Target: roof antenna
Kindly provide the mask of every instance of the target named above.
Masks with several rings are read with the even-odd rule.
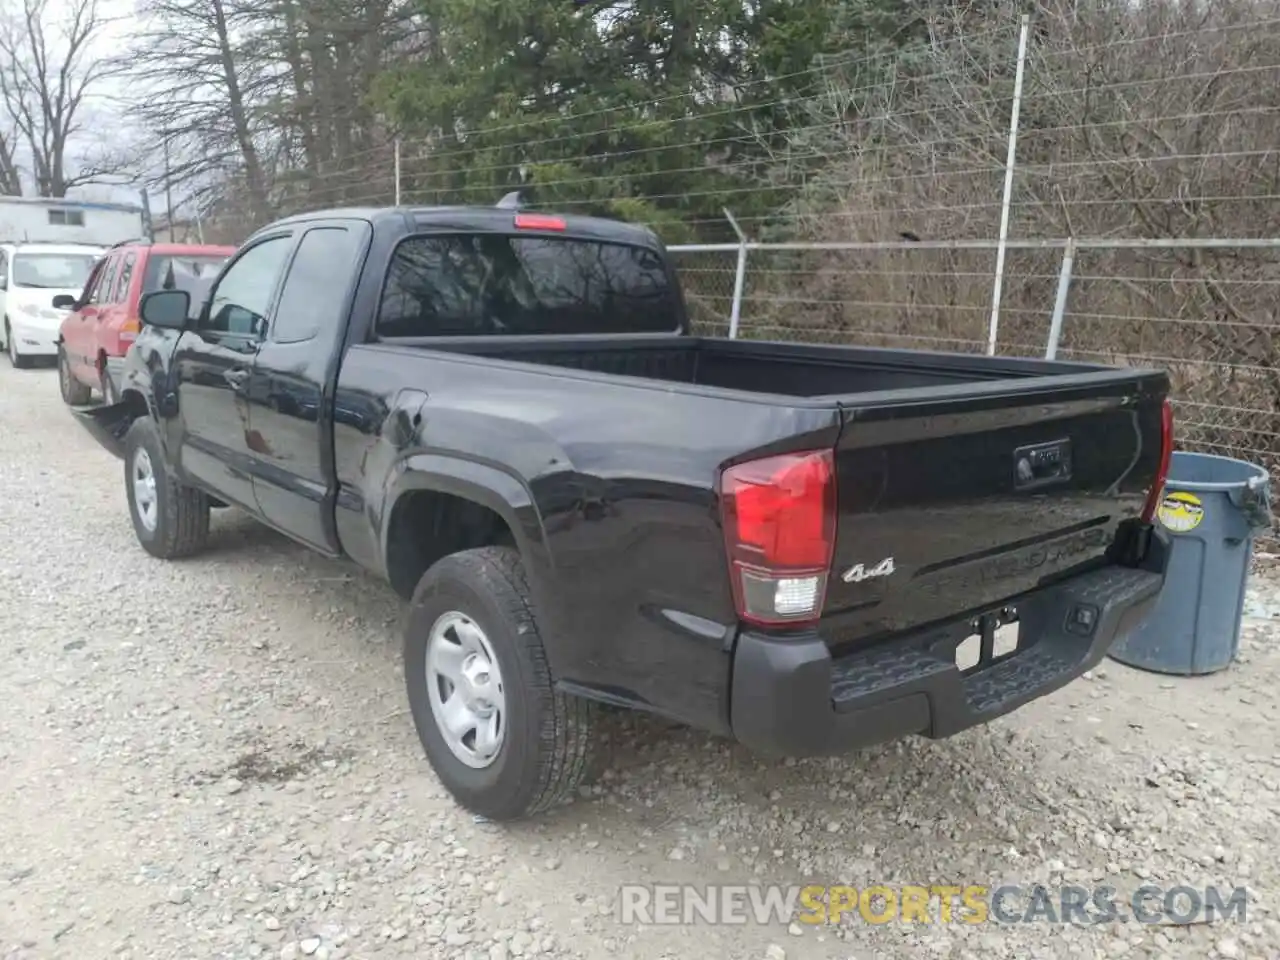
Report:
[[[502,197],[495,206],[500,209],[507,209],[518,210],[521,206],[523,198],[522,191],[517,190],[509,193]]]

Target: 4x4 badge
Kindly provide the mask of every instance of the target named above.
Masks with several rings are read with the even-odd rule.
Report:
[[[869,570],[861,563],[854,565],[843,573],[842,578],[847,583],[861,582],[869,579],[892,575],[895,571],[894,558],[889,557],[882,560]]]

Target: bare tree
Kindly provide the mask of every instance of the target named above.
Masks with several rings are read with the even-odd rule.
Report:
[[[30,157],[37,194],[61,198],[73,187],[94,182],[111,172],[102,163],[83,163],[73,171],[67,149],[81,129],[86,100],[115,70],[109,62],[94,58],[89,48],[108,23],[96,0],[72,0],[60,18],[47,0],[21,0],[21,6],[11,15],[0,19],[0,99]],[[13,142],[4,141],[0,154],[0,187],[10,191],[16,179]]]
[[[249,229],[297,206],[351,202],[379,189],[391,196],[393,184],[371,183],[370,167],[390,169],[390,141],[369,101],[371,86],[408,30],[409,4],[400,0],[142,0],[142,20],[122,64],[129,70],[136,92],[130,115],[153,134],[150,158],[168,152],[167,178],[212,215]]]
[[[12,133],[0,134],[0,195],[17,196],[21,195],[22,189],[20,174],[14,154],[14,142],[15,138]]]
[[[150,153],[158,156],[162,149],[172,161],[164,175],[174,183],[205,192],[228,180],[236,180],[252,207],[265,207],[269,180],[263,153],[269,146],[269,130],[261,118],[261,109],[274,82],[262,58],[254,56],[243,38],[251,24],[250,15],[237,0],[148,0],[139,8],[143,20],[124,59],[135,87],[131,113],[154,138]]]

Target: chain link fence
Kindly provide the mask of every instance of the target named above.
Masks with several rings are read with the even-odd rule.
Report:
[[[493,204],[499,197],[488,185],[510,174],[510,188],[541,185],[564,213],[600,213],[650,223],[674,253],[696,331],[702,335],[1040,356],[1166,369],[1173,384],[1180,447],[1245,458],[1280,474],[1280,342],[1276,336],[1280,282],[1280,106],[1273,92],[1280,73],[1280,7],[1237,0],[1199,6],[1164,1],[1113,10],[1047,2],[990,8],[977,25],[962,15],[936,23],[938,37],[912,62],[846,56],[803,69],[804,85],[771,101],[772,88],[688,92],[687,117],[668,102],[607,109],[507,125],[522,128],[518,163],[483,148],[483,131],[366,140],[340,161],[303,164],[287,150],[263,197],[226,182],[201,224],[207,239],[238,243],[255,225],[305,209],[400,204]],[[712,95],[720,139],[696,140],[688,121]],[[762,139],[757,122],[761,100],[786,121]],[[618,137],[637,128],[663,135],[628,153]],[[681,177],[710,168],[724,176],[712,189]]]
[[[1280,327],[1276,306],[1280,285],[1280,241],[1253,240],[1143,241],[1073,240],[1071,270],[1064,274],[1061,263],[1068,242],[1008,250],[996,341],[998,354],[1164,369],[1171,377],[1179,448],[1239,458],[1263,465],[1280,482]],[[853,244],[801,250],[755,245],[748,252],[736,334],[745,339],[840,343],[949,352],[987,352],[992,325],[990,313],[996,240],[979,249],[961,245]],[[670,246],[682,280],[695,332],[709,336],[730,335],[738,259],[737,250]]]

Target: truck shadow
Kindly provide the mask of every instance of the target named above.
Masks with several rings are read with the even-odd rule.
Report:
[[[207,555],[211,560],[224,559],[250,560],[253,553],[266,549],[285,549],[302,551],[302,547],[234,507],[214,509],[211,516]]]
[[[595,836],[614,837],[595,852],[611,860],[630,855],[622,838],[643,833],[664,850],[683,845],[690,866],[728,861],[730,881],[821,876],[825,882],[885,883],[887,865],[908,882],[963,882],[964,867],[980,853],[1016,859],[1041,853],[1042,839],[1024,835],[1020,822],[1052,822],[1065,808],[1088,806],[1099,823],[1108,821],[1111,792],[1089,769],[1088,747],[1056,738],[1052,751],[1045,748],[1061,728],[1040,732],[1035,720],[1018,715],[940,742],[913,738],[831,758],[797,759],[759,757],[735,743],[644,714],[606,708],[600,718],[604,748],[591,780],[577,800],[530,823],[502,827],[510,839],[574,834],[586,822]],[[314,661],[359,665],[358,693],[402,706],[399,630],[404,605],[386,585],[347,563],[323,558],[237,512],[219,510],[208,553],[200,561],[213,567],[260,568],[272,594],[305,619],[334,625],[334,629],[289,638],[296,654]],[[406,712],[393,713],[388,723],[365,728],[366,746],[398,753],[411,777],[434,777],[422,756]],[[671,867],[654,850],[651,862],[637,867],[640,877]],[[1080,801],[1090,780],[1105,791],[1105,797]],[[756,854],[743,854],[745,837]],[[1052,710],[1037,703],[1027,711]],[[707,820],[720,825],[707,834]]]

